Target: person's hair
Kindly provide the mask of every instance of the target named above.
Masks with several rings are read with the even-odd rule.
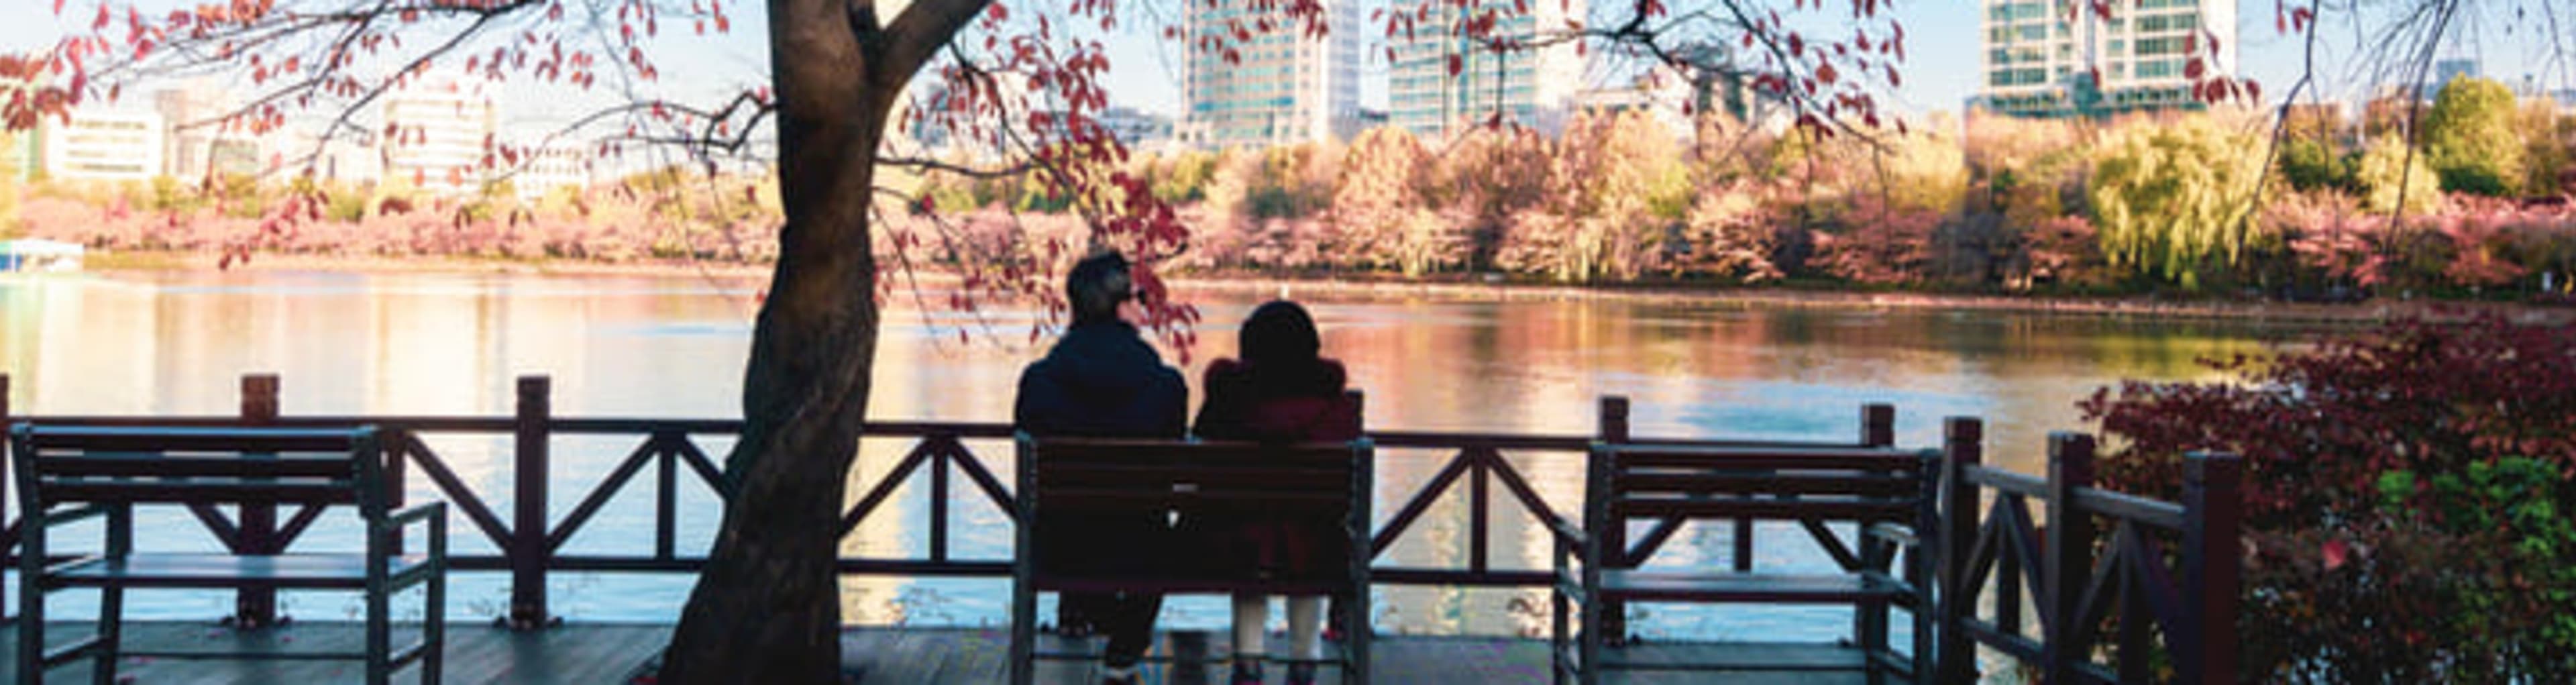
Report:
[[[1105,251],[1086,258],[1075,264],[1067,275],[1065,293],[1076,324],[1113,320],[1121,303],[1132,297],[1132,282],[1130,276],[1130,263],[1116,251]]]
[[[1332,394],[1340,391],[1340,387],[1331,387],[1338,379],[1327,377],[1320,361],[1320,342],[1318,330],[1312,318],[1302,306],[1286,300],[1276,300],[1259,305],[1246,319],[1238,336],[1239,354],[1253,375],[1253,383],[1263,394],[1278,395]]]

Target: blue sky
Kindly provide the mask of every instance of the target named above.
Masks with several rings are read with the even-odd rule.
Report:
[[[1905,85],[1888,103],[1908,114],[1956,110],[1977,85],[1978,0],[1910,0],[1898,4],[1896,18],[1907,26],[1909,60],[1904,66]],[[657,90],[709,96],[758,79],[765,68],[764,26],[755,3],[737,0],[739,16],[732,35],[713,38],[674,36],[685,31],[669,30],[657,59],[667,74]],[[1110,42],[1113,71],[1109,86],[1114,103],[1165,113],[1180,112],[1179,50],[1156,36],[1163,17],[1177,17],[1178,0],[1157,3],[1122,2],[1124,27]],[[2480,57],[2486,75],[2513,83],[2529,72],[2551,88],[2576,87],[2576,77],[2564,65],[2548,60],[2530,28],[2541,23],[2529,17],[2517,22],[2497,9],[2499,16],[2474,18],[2465,26],[2470,36],[2447,47],[2445,56]],[[2270,94],[2282,93],[2300,72],[2299,40],[2274,33],[2272,0],[2240,0],[2242,73],[2261,82]],[[609,93],[578,94],[538,84],[517,83],[505,93],[509,126],[517,135],[578,114],[616,95]],[[47,1],[12,0],[0,4],[0,49],[25,50],[47,46],[63,33]],[[2368,88],[2370,78],[2355,74],[2347,47],[2357,31],[2345,21],[2329,17],[2317,76],[2329,96],[2349,96]],[[1796,22],[1832,22],[1848,10],[1822,10]],[[1383,103],[1382,83],[1364,89],[1364,101]],[[84,18],[86,0],[71,0],[69,14]],[[1356,27],[1373,43],[1381,39],[1366,27]]]

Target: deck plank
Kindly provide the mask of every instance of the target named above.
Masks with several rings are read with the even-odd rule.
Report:
[[[481,624],[451,624],[446,665],[448,683],[527,685],[567,683],[623,684],[640,671],[670,636],[670,625],[578,623],[524,634]],[[844,659],[862,683],[983,685],[1003,680],[1009,632],[999,628],[921,628],[857,627],[844,632]],[[1772,645],[1657,643],[1622,650],[1629,662],[1723,662],[1760,670],[1717,672],[1640,671],[1614,674],[1605,682],[1644,685],[1721,682],[1757,685],[1835,685],[1864,683],[1861,673],[1813,671],[1858,663],[1855,650],[1828,645]],[[1395,636],[1378,638],[1374,672],[1377,682],[1429,685],[1548,682],[1546,642],[1512,638]],[[238,632],[199,623],[129,622],[127,645],[136,649],[177,650],[347,651],[356,649],[362,631],[357,623],[312,621],[268,631]],[[137,685],[242,685],[276,683],[348,683],[360,680],[357,661],[265,661],[133,658],[120,668]],[[1203,658],[1232,652],[1224,631],[1183,631],[1158,634],[1153,658]],[[1157,661],[1144,667],[1144,682],[1169,685],[1225,682],[1226,664],[1198,665]],[[1096,683],[1092,664],[1079,661],[1042,661],[1039,683]],[[1100,640],[1066,640],[1048,636],[1040,651],[1096,651]],[[63,666],[49,673],[49,682],[86,682],[89,668],[83,663]],[[86,623],[60,623],[48,630],[58,644],[90,629]],[[0,626],[0,656],[15,661],[16,626]],[[397,643],[410,639],[416,624],[397,627]],[[398,671],[396,682],[417,682],[415,670]],[[1275,664],[1268,670],[1277,683],[1286,669]],[[1337,682],[1328,666],[1322,682]],[[1271,644],[1285,646],[1283,637],[1273,634]],[[0,668],[0,684],[13,676]]]

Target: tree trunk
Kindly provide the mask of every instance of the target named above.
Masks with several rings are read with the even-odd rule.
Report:
[[[713,549],[664,656],[660,680],[671,683],[831,683],[840,680],[838,554],[841,509],[868,398],[879,320],[869,219],[877,154],[892,106],[916,71],[988,5],[991,0],[914,0],[889,24],[880,24],[872,0],[768,0],[783,226],[780,232],[780,257],[757,321],[743,391],[745,428],[725,467],[731,492]]]
[[[839,680],[838,524],[867,401],[879,322],[869,219],[875,157],[894,95],[868,72],[882,67],[854,36],[840,2],[773,1],[771,22],[782,205],[785,211],[778,264],[759,314],[743,388],[744,430],[726,465],[726,480],[733,489],[713,550],[683,613],[660,673],[663,683],[830,683]]]

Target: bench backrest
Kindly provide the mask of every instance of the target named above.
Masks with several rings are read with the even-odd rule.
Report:
[[[382,461],[375,427],[309,428],[74,426],[21,423],[11,428],[14,473],[20,485],[21,505],[35,511],[62,502],[220,504],[234,503],[355,504],[372,512],[381,506]]]
[[[1270,445],[1250,443],[1054,438],[1040,439],[1019,435],[1019,474],[1023,507],[1053,512],[1158,510],[1179,513],[1261,513],[1351,516],[1355,502],[1364,508],[1371,487],[1373,448],[1367,441]]]
[[[1808,523],[1893,523],[1917,526],[1930,510],[1925,494],[1939,453],[1887,448],[1774,448],[1617,444],[1594,444],[1587,484],[1587,521],[1600,521],[1595,530],[1639,520],[1775,520]]]

